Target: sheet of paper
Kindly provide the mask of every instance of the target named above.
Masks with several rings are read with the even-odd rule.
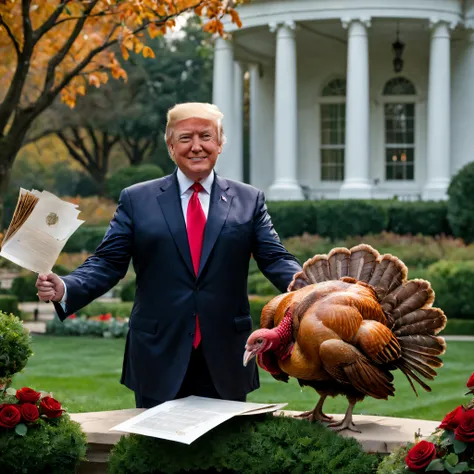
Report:
[[[30,193],[39,199],[33,209],[21,226],[2,243],[0,255],[29,270],[39,273],[50,273],[54,265],[68,239],[84,221],[77,218],[80,212],[74,204],[62,200],[47,191],[41,192],[34,190]],[[23,188],[20,192],[20,197],[26,192]]]
[[[246,414],[253,414],[270,412],[283,408],[287,404],[261,404],[229,401],[193,396],[167,402],[146,411],[112,428],[111,431],[120,431],[139,434],[183,443],[188,445],[207,432],[222,423],[235,416]]]

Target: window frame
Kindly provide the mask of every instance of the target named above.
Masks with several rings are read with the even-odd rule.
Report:
[[[318,103],[320,120],[319,121],[319,172],[320,182],[324,184],[340,184],[344,181],[345,175],[345,147],[346,149],[345,138],[346,114],[344,114],[344,144],[323,144],[321,138],[322,138],[323,116],[322,110],[324,105],[337,105],[342,104],[346,105],[346,94],[342,95],[322,95],[325,88],[332,82],[336,80],[343,80],[347,83],[346,78],[334,77],[324,83],[323,88],[322,86]],[[342,167],[342,178],[337,180],[333,179],[323,179],[323,164],[322,160],[323,156],[323,150],[342,150],[343,154]],[[333,165],[336,169],[341,165],[338,163],[334,163]]]
[[[401,94],[389,95],[384,93],[387,83],[393,79],[393,77],[385,82],[382,91],[381,99],[383,123],[382,134],[383,132],[383,173],[385,182],[392,184],[397,184],[401,183],[414,184],[417,180],[417,171],[416,167],[417,157],[417,136],[418,122],[417,118],[418,114],[417,108],[418,98],[417,89],[413,81],[406,78],[405,79],[411,83],[416,93],[412,95]],[[413,122],[414,127],[413,134],[413,144],[403,143],[395,144],[393,143],[387,144],[386,139],[386,135],[387,131],[386,126],[386,118],[385,105],[388,104],[412,104],[414,109]],[[387,151],[388,149],[404,148],[413,150],[413,160],[412,164],[413,170],[413,179],[396,179],[388,178],[387,167],[389,163],[386,161]]]

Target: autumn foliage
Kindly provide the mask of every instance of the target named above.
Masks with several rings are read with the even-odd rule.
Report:
[[[204,29],[209,32],[224,35],[222,19],[228,14],[231,21],[240,25],[240,20],[234,6],[247,0],[0,0],[0,197],[5,192],[12,164],[33,122],[59,95],[64,102],[73,108],[78,96],[85,94],[89,85],[97,87],[107,82],[110,77],[126,80],[127,76],[116,55],[119,51],[126,60],[131,53],[153,58],[154,52],[146,43],[147,38],[162,35],[175,25],[176,17],[186,12],[193,12],[204,19]]]
[[[227,12],[233,21],[240,24],[240,20],[230,1],[200,0],[65,0],[61,1],[33,0],[5,0],[0,3],[0,76],[5,87],[0,87],[0,100],[4,100],[11,82],[18,79],[18,57],[28,57],[27,76],[21,100],[23,107],[35,101],[43,94],[60,89],[62,100],[73,106],[77,95],[85,95],[87,83],[97,87],[108,81],[109,73],[115,78],[126,79],[126,74],[114,55],[108,48],[117,43],[125,60],[132,51],[147,57],[154,57],[153,50],[146,45],[146,32],[153,38],[164,33],[175,24],[175,18],[183,12],[193,10],[197,14],[208,19],[203,28],[209,32],[223,34],[223,26],[221,20]]]

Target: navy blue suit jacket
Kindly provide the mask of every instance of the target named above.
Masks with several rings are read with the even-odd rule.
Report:
[[[114,287],[126,273],[131,259],[136,273],[136,296],[130,319],[121,382],[141,395],[158,400],[169,400],[175,397],[184,378],[190,357],[195,326],[195,313],[199,315],[202,349],[217,391],[225,399],[241,398],[259,386],[258,374],[254,362],[243,368],[242,359],[246,340],[252,329],[247,290],[249,260],[252,254],[263,274],[281,291],[285,291],[293,276],[301,267],[295,258],[286,251],[273,227],[262,192],[248,185],[216,176],[213,184],[198,276],[194,275],[176,173],[163,178],[137,184],[122,191],[117,209],[103,240],[92,256],[64,279],[67,286],[66,312],[56,303],[57,313],[62,320]]]

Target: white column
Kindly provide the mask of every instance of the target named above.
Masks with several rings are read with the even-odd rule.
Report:
[[[255,186],[259,187],[259,177],[261,173],[261,170],[259,166],[258,145],[259,133],[259,115],[258,113],[260,105],[259,101],[260,97],[260,66],[257,64],[249,64],[249,92],[250,96],[249,125],[250,171],[250,183]]]
[[[244,149],[243,144],[243,99],[244,101],[243,92],[243,68],[240,62],[234,62],[234,115],[235,113],[234,122],[234,129],[232,133],[234,137],[235,154],[234,158],[236,161],[235,173],[239,173],[232,179],[243,180],[243,153]]]
[[[370,129],[369,125],[370,115],[369,82],[369,58],[367,29],[370,25],[370,21],[360,19],[352,20],[343,21],[343,26],[348,28],[347,71],[346,113],[345,164],[345,178],[340,190],[340,198],[359,198],[363,199],[371,197],[370,168]]]
[[[472,30],[467,32],[466,37],[457,44],[458,54],[452,58],[453,65],[452,69],[451,106],[452,111],[451,115],[452,119],[451,124],[451,175],[457,173],[462,167],[473,159],[474,143],[474,135],[472,132],[472,125],[474,122],[474,89],[473,85],[474,71],[474,34]],[[474,24],[470,24],[470,28],[474,29]]]
[[[297,161],[298,153],[297,120],[297,75],[295,25],[292,21],[270,27],[271,31],[276,31],[276,60],[275,83],[275,149],[274,153],[275,171],[275,179],[268,192],[268,198],[272,200],[295,200],[302,199],[303,195],[297,180]]]
[[[235,106],[234,83],[235,76],[233,46],[231,41],[218,37],[215,42],[214,53],[213,76],[213,103],[218,106],[221,111],[224,115],[223,124],[227,141],[219,158],[216,167],[216,171],[224,177],[240,180],[241,176],[238,160],[235,154]]]
[[[450,79],[450,33],[448,24],[444,22],[433,22],[430,47],[429,81],[428,94],[427,152],[427,180],[423,192],[423,200],[435,200],[446,199],[446,193],[450,178]]]

